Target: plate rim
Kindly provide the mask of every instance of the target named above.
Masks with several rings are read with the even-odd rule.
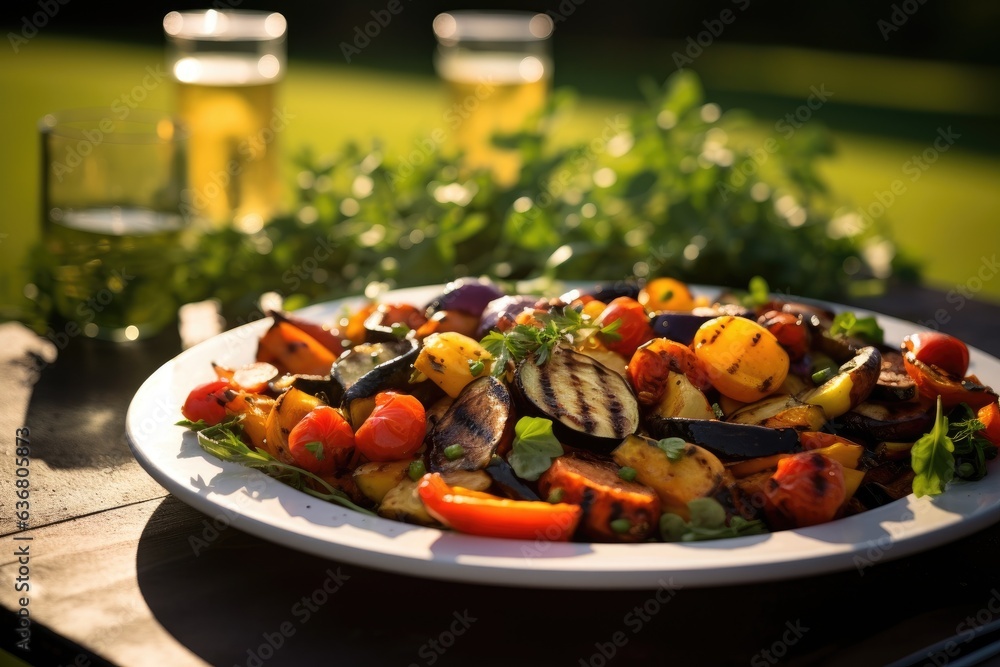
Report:
[[[530,552],[548,543],[469,536],[365,515],[318,500],[258,471],[215,459],[201,450],[183,427],[175,426],[180,411],[152,420],[165,432],[140,428],[149,417],[148,404],[163,405],[148,394],[162,388],[171,371],[202,357],[232,337],[254,341],[271,320],[265,317],[233,328],[179,353],[155,370],[136,391],[126,412],[126,439],[137,462],[156,481],[182,502],[251,534],[320,557],[389,572],[456,582],[555,589],[636,589],[664,587],[706,587],[785,580],[868,567],[925,551],[972,534],[1000,521],[1000,471],[994,466],[982,481],[952,484],[941,497],[916,499],[912,494],[887,506],[810,528],[774,532],[760,538],[752,536],[696,543],[593,544],[587,543],[550,544],[534,556]],[[268,497],[236,496],[246,507],[233,509],[225,496],[186,475],[189,470],[220,477],[228,490],[244,478],[259,484]],[[867,309],[787,294],[790,299],[877,316],[881,324],[924,332],[927,327]],[[365,303],[365,296],[350,296],[311,305],[297,312],[305,317],[322,317],[353,303]],[[444,287],[440,284],[392,290],[379,297],[423,299]],[[972,361],[994,366],[1000,380],[1000,360],[970,345]],[[845,534],[857,529],[870,538],[842,543],[824,542],[831,532]],[[163,458],[159,446],[169,445],[171,433],[181,435],[181,450],[176,458]],[[689,284],[695,293],[718,295],[725,287]],[[896,520],[897,535],[871,523],[883,517]],[[906,516],[933,522],[907,534]],[[740,555],[753,557],[742,562],[718,557],[728,550],[740,550]],[[973,508],[965,514],[938,507],[941,503]],[[595,281],[560,283],[567,288],[593,286]],[[308,520],[292,514],[292,510],[311,513]],[[197,449],[194,456],[182,457],[186,447]],[[203,363],[206,379],[211,365]],[[544,554],[555,546],[557,555]],[[786,547],[783,558],[774,557]],[[510,556],[519,550],[520,560]]]

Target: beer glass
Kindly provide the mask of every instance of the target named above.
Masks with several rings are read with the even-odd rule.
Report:
[[[489,167],[498,182],[508,186],[517,180],[521,160],[515,151],[496,146],[493,142],[494,135],[515,132],[522,128],[527,120],[542,109],[551,86],[552,65],[549,39],[553,30],[553,22],[546,14],[527,12],[461,10],[439,14],[432,23],[438,46],[435,59],[436,70],[447,86],[449,97],[445,118],[454,138],[454,145],[464,153],[465,162],[469,167]]]
[[[190,129],[189,174],[190,186],[185,195],[186,203],[196,214],[216,227],[231,225],[248,232],[258,231],[279,209],[282,194],[278,140],[286,122],[278,103],[278,90],[286,68],[286,19],[278,12],[209,9],[200,11],[170,12],[162,20],[167,40],[167,65],[176,86],[176,113]]]

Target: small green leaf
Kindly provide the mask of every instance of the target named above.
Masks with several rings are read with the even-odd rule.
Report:
[[[948,436],[948,419],[942,415],[942,403],[939,395],[937,403],[935,423],[931,430],[915,442],[911,450],[911,465],[915,475],[912,484],[913,493],[918,497],[940,495],[955,476],[954,444]]]
[[[655,444],[667,454],[668,459],[672,461],[679,461],[684,457],[687,445],[683,438],[675,437],[661,439]]]
[[[552,459],[560,456],[565,452],[553,433],[551,420],[535,417],[523,417],[515,424],[515,437],[508,461],[518,476],[529,481],[535,481],[550,467]]]
[[[313,454],[318,461],[324,460],[324,448],[322,442],[318,441],[314,441],[307,443],[304,447]]]
[[[473,377],[477,377],[482,374],[485,368],[485,363],[481,360],[475,360],[469,359],[468,362],[470,372]]]
[[[836,336],[842,334],[847,336],[861,339],[873,344],[882,344],[884,340],[884,332],[874,316],[858,317],[854,312],[844,311],[835,316],[830,329],[830,334]]]

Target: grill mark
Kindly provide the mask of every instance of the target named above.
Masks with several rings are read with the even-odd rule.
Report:
[[[769,391],[774,381],[774,376],[772,375],[766,378],[759,386],[758,389],[761,393],[765,393]]]
[[[569,373],[570,383],[573,388],[576,401],[571,412],[566,415],[579,425],[587,434],[593,434],[596,424],[590,410],[587,409],[587,403],[583,380],[577,373],[572,364],[567,364],[567,370]]]
[[[539,375],[538,380],[541,386],[543,395],[542,398],[549,413],[556,416],[560,416],[564,412],[558,402],[557,396],[552,384],[551,373],[547,372],[547,369],[535,368]],[[552,358],[549,363],[552,363]]]
[[[726,372],[732,376],[738,372],[741,361],[737,360],[726,369]]]
[[[762,337],[762,332],[758,332],[752,337],[751,344],[752,347],[757,345],[761,339]]]

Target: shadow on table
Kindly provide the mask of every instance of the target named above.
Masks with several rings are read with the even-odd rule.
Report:
[[[372,570],[301,553],[230,528],[213,526],[211,519],[169,496],[152,515],[139,541],[137,557],[138,585],[151,611],[161,625],[193,653],[212,665],[383,665],[604,665],[614,659],[620,664],[743,664],[781,652],[783,665],[836,664],[840,652],[920,614],[989,592],[968,590],[963,568],[988,567],[1000,531],[986,533],[904,560],[874,564],[867,569],[796,580],[701,589],[664,587],[657,590],[613,591],[544,590],[446,582]],[[852,657],[852,666],[883,664],[914,650],[931,638],[926,632]],[[941,637],[955,628],[947,618]]]

